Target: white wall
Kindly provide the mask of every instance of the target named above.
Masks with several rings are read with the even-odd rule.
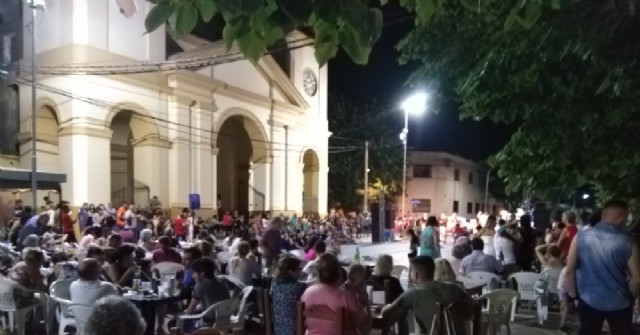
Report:
[[[411,152],[410,165],[407,170],[407,193],[405,206],[407,214],[412,216],[413,210],[412,199],[431,199],[431,212],[427,214],[439,216],[442,212],[448,215],[453,213],[453,202],[458,200],[458,215],[469,219],[474,218],[477,213],[476,204],[482,209],[485,195],[485,185],[482,181],[484,177],[481,166],[462,158],[447,154],[439,153],[432,154],[427,157],[419,157]],[[431,165],[431,178],[420,178],[414,177],[414,165]],[[494,198],[488,197],[488,208],[490,209],[495,202]],[[455,180],[455,169],[460,170],[460,177],[458,181]],[[473,184],[468,183],[468,174],[473,173]],[[401,197],[398,197],[397,209],[401,209]],[[468,212],[467,204],[472,203],[472,211]]]

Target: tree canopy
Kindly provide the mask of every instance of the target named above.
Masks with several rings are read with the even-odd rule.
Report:
[[[401,188],[402,167],[403,161],[401,143],[398,136],[401,129],[400,121],[401,117],[398,113],[375,102],[367,101],[351,101],[339,96],[334,96],[329,99],[328,114],[329,128],[332,133],[331,146],[356,146],[355,150],[331,154],[329,162],[329,197],[330,205],[341,204],[343,208],[353,209],[360,208],[362,204],[362,192],[364,180],[364,141],[369,141],[369,189],[384,188],[389,196],[397,195]],[[371,198],[374,192],[369,192]]]
[[[421,64],[409,81],[435,80],[460,103],[462,117],[489,118],[495,121],[516,123],[520,126],[505,147],[489,160],[512,191],[532,188],[540,195],[559,188],[568,190],[590,183],[603,195],[637,198],[634,191],[640,184],[640,179],[635,172],[640,163],[640,137],[635,130],[640,121],[638,98],[638,57],[640,53],[640,36],[636,33],[640,23],[638,15],[630,14],[628,1],[583,0],[538,18],[536,24],[528,27],[510,25],[501,18],[509,16],[513,9],[509,2],[492,2],[481,12],[464,10],[450,4],[445,6],[442,14],[418,22],[416,28],[399,45],[403,62],[417,62]]]
[[[180,36],[190,33],[200,21],[209,22],[217,15],[221,16],[225,22],[223,37],[229,49],[235,42],[243,54],[251,60],[256,60],[278,41],[295,29],[307,29],[311,31],[315,40],[315,57],[322,66],[335,56],[340,47],[358,64],[366,64],[373,45],[378,41],[383,25],[383,15],[380,7],[389,0],[147,0],[155,4],[146,17],[145,24],[147,32],[153,31],[165,23],[172,34]],[[508,25],[518,24],[529,28],[539,18],[544,9],[558,9],[574,0],[399,0],[402,5],[416,12],[420,22],[425,22],[446,12],[445,8],[449,5],[476,12],[490,10],[490,6],[497,2],[509,4],[510,10],[502,17]],[[631,3],[635,0],[625,0]]]

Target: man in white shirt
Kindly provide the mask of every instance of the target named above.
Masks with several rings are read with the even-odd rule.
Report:
[[[78,273],[79,279],[73,281],[70,287],[70,296],[73,303],[92,305],[101,298],[112,295],[119,295],[119,292],[117,288],[114,284],[104,281],[100,281],[101,267],[97,259],[87,258],[80,263],[78,267]]]

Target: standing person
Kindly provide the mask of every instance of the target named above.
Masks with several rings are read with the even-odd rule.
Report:
[[[281,228],[283,221],[280,217],[274,217],[271,223],[271,227],[267,230],[263,234],[261,243],[264,250],[264,256],[266,260],[266,266],[270,267],[275,264],[280,253],[284,245],[284,242],[281,236]]]
[[[62,226],[62,230],[63,234],[67,234],[67,238],[66,241],[70,243],[77,242],[77,240],[74,229],[74,223],[77,221],[73,219],[71,215],[71,211],[68,205],[63,205],[61,210],[60,219]]]
[[[174,224],[175,235],[178,240],[181,241],[185,241],[186,235],[186,229],[185,224],[186,226],[185,213],[186,209],[183,209],[183,212],[175,219]]]
[[[633,334],[632,325],[633,302],[640,291],[640,255],[638,246],[625,230],[628,214],[628,205],[623,201],[611,200],[605,204],[602,210],[602,221],[592,228],[584,231],[576,237],[570,247],[567,259],[566,274],[566,284],[569,295],[579,299],[578,311],[580,323],[579,335],[591,335],[600,334],[605,319],[612,335]]]
[[[408,255],[409,261],[409,274],[411,271],[411,260],[417,256],[418,254],[418,249],[420,246],[420,239],[413,229],[409,228],[407,231],[410,243],[410,251]],[[409,282],[412,282],[411,278],[409,278]]]
[[[434,216],[429,216],[427,220],[426,227],[422,231],[420,239],[420,247],[418,255],[423,256],[431,256],[432,258],[436,258],[440,257],[440,244],[439,234],[437,229],[439,224],[437,218]]]
[[[565,225],[565,227],[560,234],[558,241],[561,249],[561,258],[564,259],[567,257],[573,239],[576,235],[578,231],[576,224],[577,224],[577,217],[575,213],[571,211],[565,211],[562,216],[562,220]]]

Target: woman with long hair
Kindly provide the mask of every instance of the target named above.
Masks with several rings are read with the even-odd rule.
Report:
[[[476,236],[483,240],[484,246],[483,253],[489,255],[496,257],[496,252],[494,246],[494,238],[496,234],[495,230],[497,223],[497,219],[495,215],[489,215],[483,228],[478,232]]]
[[[270,290],[272,303],[274,332],[275,335],[296,335],[296,311],[297,303],[308,285],[298,280],[302,272],[301,261],[297,258],[285,256],[278,261],[274,279],[271,284]]]
[[[435,216],[430,216],[427,220],[426,227],[422,230],[420,238],[420,246],[419,250],[418,255],[423,256],[425,255],[434,258],[438,258],[440,255],[440,241],[439,236],[438,229],[439,222]]]

